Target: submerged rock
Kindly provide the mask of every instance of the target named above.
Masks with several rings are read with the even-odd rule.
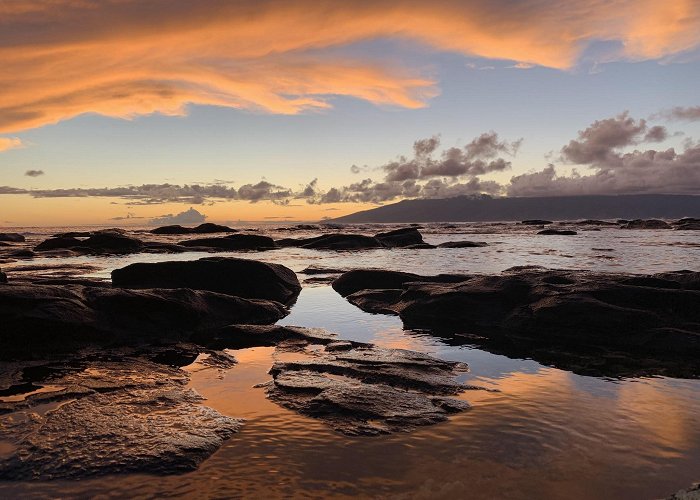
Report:
[[[578,271],[554,271],[519,268],[496,276],[458,276],[454,282],[430,282],[431,276],[409,280],[399,272],[392,278],[397,285],[393,285],[386,271],[376,271],[376,280],[372,279],[371,271],[365,271],[360,282],[349,273],[338,278],[334,287],[352,303],[369,312],[398,314],[407,328],[429,329],[442,335],[469,333],[488,339],[490,348],[516,351],[557,365],[557,353],[567,353],[561,356],[563,365],[574,366],[589,374],[597,357],[600,375],[625,375],[633,373],[658,373],[676,376],[700,376],[700,273],[686,271],[646,276],[594,273]],[[618,361],[602,353],[616,352]],[[357,291],[364,282],[365,289]]]
[[[445,242],[438,245],[439,248],[472,248],[485,247],[489,245],[484,242],[464,241],[452,241],[448,242]]]
[[[112,271],[111,275],[114,286],[125,288],[189,288],[197,290],[204,290],[253,299],[267,299],[286,303],[294,300],[301,290],[301,286],[295,273],[285,266],[245,259],[218,257],[210,257],[192,261],[145,263],[137,263]]]
[[[201,405],[203,398],[186,387],[187,374],[179,369],[117,352],[107,352],[98,357],[77,358],[59,364],[26,366],[23,372],[24,380],[29,373],[43,373],[43,377],[30,379],[37,389],[28,395],[11,398],[13,402],[2,403],[4,415],[0,415],[0,441],[11,444],[14,452],[0,456],[0,480],[20,480],[77,479],[97,475],[131,473],[170,474],[192,471],[240,428],[242,421],[222,415],[214,410]],[[118,361],[100,360],[114,356]]]
[[[18,233],[0,233],[0,241],[5,242],[23,242],[26,240],[24,236]]]
[[[373,435],[412,430],[419,426],[430,425],[447,420],[449,414],[462,411],[470,407],[467,402],[449,397],[470,388],[456,381],[457,374],[468,370],[465,364],[443,361],[421,353],[399,349],[384,349],[368,344],[356,346],[328,344],[324,353],[309,354],[297,361],[276,362],[270,371],[274,380],[266,386],[268,396],[272,401],[305,415],[323,420],[334,429],[348,435]]]
[[[264,300],[252,300],[206,291],[186,289],[160,289],[138,290],[76,285],[34,285],[9,283],[0,287],[0,324],[4,325],[0,333],[0,359],[31,358],[54,352],[71,352],[87,346],[131,345],[159,340],[166,341],[186,340],[198,331],[235,323],[270,324],[284,317],[288,312],[281,303]]]

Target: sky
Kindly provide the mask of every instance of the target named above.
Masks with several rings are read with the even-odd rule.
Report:
[[[0,226],[109,224],[113,225],[253,221],[321,220],[409,198],[430,198],[462,195],[521,196],[653,193],[700,194],[700,2],[696,0],[435,0],[431,2],[387,0],[267,0],[249,1],[197,0],[0,0]]]

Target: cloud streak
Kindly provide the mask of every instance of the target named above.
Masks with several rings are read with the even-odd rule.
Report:
[[[39,127],[90,112],[123,119],[147,114],[184,115],[188,104],[212,105],[262,112],[289,114],[329,108],[333,96],[351,96],[377,104],[414,108],[420,107],[437,94],[437,82],[418,68],[406,68],[369,56],[350,59],[332,55],[330,50],[376,39],[410,40],[436,50],[517,62],[516,67],[535,65],[564,69],[575,66],[589,43],[602,40],[620,42],[614,54],[606,54],[606,60],[655,60],[695,48],[700,41],[700,8],[695,0],[585,0],[562,7],[558,0],[437,0],[428,3],[393,0],[359,0],[350,3],[331,0],[272,1],[168,0],[27,0],[0,4],[0,133]]]
[[[0,137],[0,152],[7,151],[12,149],[16,149],[24,147],[22,141],[18,138],[12,138]]]

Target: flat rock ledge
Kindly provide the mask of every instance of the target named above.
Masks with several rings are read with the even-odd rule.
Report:
[[[468,370],[465,364],[445,361],[420,353],[398,349],[384,349],[373,345],[337,341],[327,343],[324,351],[305,351],[299,360],[276,362],[270,372],[274,379],[265,386],[269,399],[301,414],[322,420],[336,431],[351,436],[373,436],[397,432],[408,432],[418,427],[446,421],[451,414],[463,411],[470,407],[468,402],[451,397],[471,388],[459,382],[456,376]]]
[[[451,338],[453,343],[479,343],[496,352],[528,357],[588,375],[617,376],[664,375],[696,378],[700,375],[700,273],[689,271],[661,273],[650,276],[525,268],[511,269],[499,275],[460,275],[451,282],[448,276],[418,276],[387,271],[358,270],[341,275],[332,286],[355,305],[368,312],[399,315],[407,328],[428,330],[437,335]]]
[[[98,357],[74,358],[69,362],[24,367],[17,376],[26,378],[28,373],[45,373],[37,390],[25,397],[3,397],[0,406],[0,442],[12,452],[0,454],[0,480],[16,480],[76,479],[99,475],[133,472],[162,475],[191,471],[214,452],[242,426],[241,420],[225,416],[201,404],[203,398],[187,387],[188,376],[184,371],[139,357],[133,357],[112,353],[120,361],[111,361],[108,353],[102,352]],[[13,367],[4,364],[0,379],[13,375],[7,371]]]

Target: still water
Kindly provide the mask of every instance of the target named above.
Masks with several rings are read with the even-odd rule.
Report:
[[[252,387],[271,378],[267,373],[278,353],[272,347],[229,351],[239,363],[226,371],[195,364],[188,367],[192,387],[207,398],[206,404],[229,416],[246,418],[246,425],[195,472],[169,477],[131,475],[75,481],[0,483],[0,497],[97,496],[102,498],[177,497],[295,497],[472,498],[659,499],[700,480],[700,381],[660,378],[613,380],[581,376],[524,359],[512,359],[467,346],[450,346],[425,332],[404,331],[398,317],[366,314],[345,301],[329,287],[307,285],[283,324],[326,328],[344,338],[430,353],[441,358],[469,363],[471,372],[463,377],[464,381],[498,391],[467,391],[461,396],[474,407],[442,424],[388,436],[352,438],[335,433],[319,421],[298,415],[267,400],[263,389]],[[611,228],[570,237],[537,237],[518,228],[490,228],[482,225],[424,232],[428,243],[467,239],[491,243],[485,248],[348,252],[325,252],[291,249],[235,255],[286,264],[297,272],[309,265],[337,267],[378,267],[430,274],[442,272],[497,272],[514,265],[537,264],[552,267],[645,273],[698,267],[699,236],[675,231],[623,231]],[[122,257],[60,259],[96,265],[88,274],[107,277],[112,269],[134,261],[201,258],[201,253],[169,255],[141,255]],[[27,263],[2,265],[9,273]]]

